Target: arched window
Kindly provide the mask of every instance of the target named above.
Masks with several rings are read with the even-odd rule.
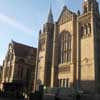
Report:
[[[80,29],[81,37],[83,37],[84,35],[84,37],[89,35],[90,33],[91,35],[91,24],[89,23],[87,24],[82,25]]]
[[[61,35],[61,39],[60,37],[61,41],[61,47],[60,45],[61,51],[60,49],[61,53],[60,60],[61,63],[70,62],[71,60],[71,37],[70,33],[65,31],[66,32],[62,32]]]

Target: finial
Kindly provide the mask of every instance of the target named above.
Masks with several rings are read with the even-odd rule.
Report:
[[[78,16],[80,16],[80,10],[78,10],[77,13]]]
[[[12,38],[11,40],[12,44],[14,41]]]
[[[41,29],[39,32],[39,36],[41,33]]]

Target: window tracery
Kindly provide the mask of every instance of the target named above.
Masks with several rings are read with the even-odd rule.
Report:
[[[84,38],[88,36],[90,36],[91,32],[91,24],[89,23],[82,25],[80,29],[80,33],[82,38],[84,37]]]
[[[61,54],[60,61],[61,63],[70,62],[71,60],[71,37],[70,33],[65,31],[66,32],[62,32],[61,35]]]

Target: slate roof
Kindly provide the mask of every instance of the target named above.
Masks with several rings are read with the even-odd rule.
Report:
[[[50,9],[48,15],[47,23],[54,23],[53,16],[51,8]]]
[[[15,55],[15,56],[24,57],[28,56],[29,55],[36,55],[37,48],[36,48],[23,44],[13,41],[12,42],[14,51]]]

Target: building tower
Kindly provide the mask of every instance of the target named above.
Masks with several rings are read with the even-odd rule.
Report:
[[[78,84],[80,87],[80,89],[85,90],[91,90],[91,92],[95,91],[95,90],[99,91],[98,90],[100,87],[100,78],[99,80],[100,72],[100,63],[99,58],[100,60],[100,55],[98,55],[99,53],[100,47],[99,43],[100,39],[100,28],[99,30],[100,25],[99,23],[100,19],[98,3],[96,0],[84,0],[83,3],[83,11],[82,15],[78,16],[78,22],[77,20],[78,26],[77,30],[78,32],[78,52],[76,53],[80,53],[78,55],[78,66],[77,64],[78,70],[78,80],[80,80],[80,84]]]
[[[48,16],[47,22],[45,23],[43,27],[43,31],[40,31],[39,37],[38,52],[37,58],[36,77],[36,81],[38,85],[44,85],[52,87],[60,87],[71,88],[75,87],[75,88],[92,92],[99,92],[100,88],[100,78],[99,80],[100,72],[100,60],[99,62],[100,57],[99,53],[100,49],[100,44],[99,46],[100,38],[100,34],[99,36],[100,31],[99,26],[100,28],[99,20],[100,22],[100,18],[98,2],[95,0],[83,0],[83,11],[82,15],[78,10],[78,14],[75,13],[70,10],[65,6],[64,6],[62,11],[58,20],[54,23],[53,19],[52,10],[50,9]]]
[[[43,27],[43,31],[40,31],[39,36],[38,51],[37,57],[37,61],[36,76],[36,82],[37,86],[35,87],[38,87],[40,85],[44,85],[49,87],[50,86],[51,76],[51,70],[52,56],[53,40],[54,24],[53,16],[51,8],[50,8],[48,16],[47,21],[44,25]]]

